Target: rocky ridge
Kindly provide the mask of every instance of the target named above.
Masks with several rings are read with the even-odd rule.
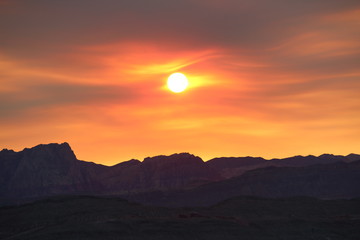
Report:
[[[0,152],[0,202],[15,199],[41,198],[46,196],[79,194],[96,195],[119,195],[139,201],[146,202],[161,203],[160,198],[167,199],[166,195],[174,201],[179,197],[172,192],[182,192],[179,196],[185,199],[182,203],[204,198],[215,201],[238,195],[249,195],[271,197],[282,197],[300,195],[335,198],[360,196],[356,188],[360,171],[357,165],[360,155],[352,154],[345,156],[340,156],[325,154],[318,157],[312,156],[296,156],[291,158],[267,160],[260,158],[247,157],[237,158],[217,158],[204,162],[201,158],[188,153],[182,153],[165,156],[148,157],[141,161],[133,159],[110,167],[102,165],[78,160],[68,143],[40,145],[17,152],[5,149]]]

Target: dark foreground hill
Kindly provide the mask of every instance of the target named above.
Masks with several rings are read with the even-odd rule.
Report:
[[[319,200],[311,198],[269,199],[247,197],[233,198],[210,207],[202,208],[171,208],[153,207],[136,204],[117,198],[77,197],[55,197],[25,205],[0,208],[0,239],[11,239],[15,240],[26,239],[30,240],[55,239],[77,239],[81,240],[102,239],[142,240],[151,239],[162,240],[175,239],[242,239],[265,240],[281,239],[304,240],[310,239],[325,240],[360,239],[360,200]]]

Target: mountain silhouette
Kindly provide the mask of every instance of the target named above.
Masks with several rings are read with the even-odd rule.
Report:
[[[360,197],[360,188],[357,186],[360,181],[360,161],[355,161],[350,163],[342,162],[338,162],[329,164],[315,165],[304,167],[270,167],[257,169],[249,171],[240,176],[221,181],[206,184],[190,190],[149,193],[134,195],[130,196],[130,199],[137,202],[160,206],[176,207],[193,206],[209,206],[230,198],[238,196],[252,196],[270,198],[281,198],[303,196],[314,197],[324,199],[348,199]]]
[[[265,160],[264,158],[256,157],[227,157],[215,158],[210,160],[206,162],[209,166],[215,169],[220,173],[222,177],[227,178],[238,176],[250,170],[272,166],[277,167],[303,167],[320,164],[328,164],[336,162],[349,162],[357,160],[360,160],[360,155],[352,154],[345,156],[341,156],[329,154],[324,154],[318,157],[312,155],[306,156],[297,156],[281,159],[277,159]]]
[[[77,160],[75,155],[67,143],[57,144],[39,145],[33,148],[27,148],[20,152],[15,152],[11,150],[2,150],[0,153],[0,196],[16,198],[47,196],[59,194],[86,193],[95,193],[102,189],[101,183],[96,180],[96,175],[105,170],[106,167],[101,165]]]
[[[144,203],[168,206],[189,205],[207,205],[239,195],[248,195],[268,197],[308,196],[326,198],[351,198],[360,196],[356,183],[360,180],[360,155],[352,154],[345,156],[338,156],[325,154],[318,157],[312,156],[299,156],[283,159],[266,160],[262,158],[245,157],[235,158],[217,158],[204,162],[201,158],[188,153],[182,153],[165,156],[148,157],[141,161],[133,159],[110,167],[98,164],[78,160],[68,143],[40,145],[17,152],[5,149],[0,152],[0,202],[9,203],[30,199],[36,199],[59,195],[114,195]]]
[[[158,156],[145,158],[143,162],[136,160],[131,160],[127,162],[124,162],[109,168],[109,171],[105,172],[101,177],[101,181],[106,184],[110,193],[115,194],[130,192],[143,192],[151,190],[164,190],[189,188],[221,179],[220,175],[214,170],[205,164],[202,159],[193,155],[186,153],[181,153],[168,156]]]

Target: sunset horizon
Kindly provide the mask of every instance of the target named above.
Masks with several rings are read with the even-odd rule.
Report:
[[[247,1],[226,0],[146,1],[81,0],[71,1],[44,1],[0,0],[0,82],[0,147],[18,151],[41,144],[68,142],[79,159],[106,165],[112,165],[127,160],[184,152],[195,154],[205,160],[225,156],[250,156],[267,158],[283,158],[298,155],[320,155],[326,153],[338,155],[357,153],[360,145],[360,58],[360,2],[351,0],[304,2],[279,0],[270,2],[265,0]],[[168,80],[176,73],[174,81]]]
[[[356,152],[352,152],[344,154],[335,154],[326,152],[319,154],[298,154],[286,156],[274,157],[267,157],[255,155],[224,155],[213,156],[209,158],[205,158],[195,153],[186,151],[180,152],[175,152],[167,154],[163,154],[149,155],[137,158],[131,157],[125,160],[121,159],[117,162],[111,162],[105,163],[108,161],[101,161],[97,162],[86,159],[79,158],[77,152],[72,147],[71,143],[65,141],[65,142],[42,143],[32,146],[23,147],[22,149],[14,149],[4,148],[0,150],[11,151],[15,151],[13,152],[19,153],[25,150],[32,149],[38,147],[48,146],[52,145],[56,145],[60,146],[65,144],[69,146],[78,160],[87,162],[91,162],[107,166],[114,166],[124,162],[135,160],[142,162],[146,159],[151,158],[160,157],[158,156],[170,157],[176,155],[183,154],[187,154],[192,155],[199,158],[205,162],[219,158],[259,158],[263,159],[267,161],[276,160],[281,160],[290,158],[301,157],[318,157],[328,155],[340,157],[345,157],[353,155],[360,155]]]
[[[360,28],[360,0],[113,0],[0,0],[0,239],[35,240],[105,240],[109,239],[136,240],[205,240],[333,239],[342,240],[360,239]]]

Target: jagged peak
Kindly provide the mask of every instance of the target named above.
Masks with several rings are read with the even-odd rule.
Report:
[[[181,152],[183,153],[177,153],[170,155],[160,155],[152,157],[146,157],[143,161],[143,163],[149,163],[167,161],[171,160],[180,161],[190,161],[188,160],[195,161],[199,161],[203,162],[203,160],[199,157],[192,154],[185,152]]]
[[[142,162],[136,159],[132,159],[127,161],[121,162],[110,167],[120,167],[137,165],[138,164]]]
[[[326,153],[323,154],[318,157],[332,157],[337,155]]]
[[[55,143],[43,144],[39,144],[33,147],[27,147],[22,150],[18,151],[13,151],[15,150],[5,148],[0,151],[0,152],[5,153],[18,153],[23,151],[27,151],[35,149],[51,148],[55,148],[70,149],[68,150],[72,151],[70,144],[68,142],[64,142],[62,143]]]
[[[30,158],[37,159],[47,159],[51,161],[55,160],[53,159],[58,159],[62,161],[76,161],[77,159],[76,155],[75,154],[68,143],[66,142],[62,142],[64,143],[58,143],[40,144],[34,147],[30,148],[26,148],[22,151],[26,159]]]
[[[15,151],[11,149],[4,148],[4,150],[3,148],[0,152],[3,153],[15,153]]]
[[[352,154],[349,154],[345,157],[350,161],[356,161],[360,160],[360,155],[358,154],[350,153]]]
[[[65,142],[61,143],[53,143],[43,144],[39,144],[33,147],[29,148],[24,148],[24,150],[29,149],[47,148],[67,148],[71,149],[70,144],[68,142]]]

